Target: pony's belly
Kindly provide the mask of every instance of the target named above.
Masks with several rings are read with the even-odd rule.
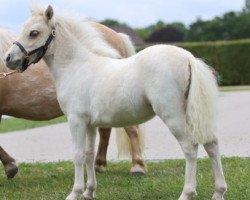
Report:
[[[142,110],[142,112],[137,112],[137,113],[125,111],[117,113],[105,113],[105,112],[102,114],[96,115],[94,119],[92,117],[91,125],[97,127],[124,127],[136,125],[143,123],[149,120],[154,117],[154,115],[153,111],[149,110]]]

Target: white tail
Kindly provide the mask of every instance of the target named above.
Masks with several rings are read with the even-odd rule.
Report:
[[[132,153],[131,148],[131,144],[128,136],[124,129],[125,128],[116,128],[116,142],[118,150],[118,158],[121,159],[130,158]],[[137,131],[138,129],[138,135],[140,148],[142,155],[144,151],[144,135],[146,134],[143,134],[143,125],[139,125]]]
[[[194,143],[204,144],[215,140],[215,135],[217,108],[216,104],[218,95],[218,87],[214,76],[210,68],[202,61],[193,57],[190,58],[191,72],[191,82],[187,105],[186,114],[186,130],[187,134],[192,134],[192,138]]]

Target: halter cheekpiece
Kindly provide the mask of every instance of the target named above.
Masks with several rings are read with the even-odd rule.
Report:
[[[54,38],[55,36],[55,28],[52,28],[52,31],[49,36],[44,45],[39,47],[38,48],[33,50],[29,52],[27,52],[25,48],[24,48],[22,44],[17,41],[16,40],[13,44],[17,45],[24,54],[25,56],[24,61],[22,65],[22,71],[24,71],[32,64],[34,64],[38,62],[42,59],[45,54],[47,50],[49,45]],[[37,56],[31,63],[29,57],[37,52]]]

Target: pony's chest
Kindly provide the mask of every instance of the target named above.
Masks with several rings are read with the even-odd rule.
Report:
[[[56,89],[57,95],[57,99],[64,114],[76,111],[83,112],[87,112],[88,105],[89,103],[89,98],[87,94],[88,94],[87,87],[85,89],[84,84],[75,82],[76,83],[72,83],[72,81],[64,81],[64,82],[57,86],[57,91]]]

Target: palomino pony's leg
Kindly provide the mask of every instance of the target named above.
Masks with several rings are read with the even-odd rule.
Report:
[[[86,156],[86,161],[85,159],[87,171],[87,182],[86,189],[83,195],[84,198],[87,199],[91,199],[95,197],[96,183],[96,179],[94,162],[95,152],[95,144],[96,134],[96,130],[95,128],[89,130],[87,134],[88,134],[88,139],[87,148],[85,152]]]
[[[84,174],[83,165],[85,158],[86,137],[87,135],[88,129],[87,124],[85,124],[83,119],[75,115],[68,115],[67,117],[70,130],[72,136],[72,140],[74,149],[74,164],[75,170],[74,183],[72,191],[67,197],[66,200],[76,200],[83,194],[84,184]]]
[[[9,178],[12,178],[17,174],[18,170],[17,166],[16,166],[14,158],[12,158],[0,145],[0,159],[2,162],[4,166],[6,176]]]
[[[140,146],[140,143],[138,135],[138,126],[132,126],[130,127],[126,127],[125,130],[130,140],[132,157],[132,165],[133,165],[130,171],[133,175],[144,175],[146,172],[144,161],[142,157]]]
[[[211,159],[212,163],[212,167],[215,180],[215,192],[213,195],[212,200],[223,200],[223,196],[227,189],[227,186],[223,172],[221,160],[219,151],[218,142],[219,141],[215,141],[210,143],[204,144],[204,147],[206,151]]]
[[[111,132],[111,128],[99,128],[99,133],[100,139],[97,153],[95,163],[95,167],[96,171],[101,172],[105,171],[107,165],[107,161],[106,159],[107,155],[107,151],[109,143],[110,136]]]

